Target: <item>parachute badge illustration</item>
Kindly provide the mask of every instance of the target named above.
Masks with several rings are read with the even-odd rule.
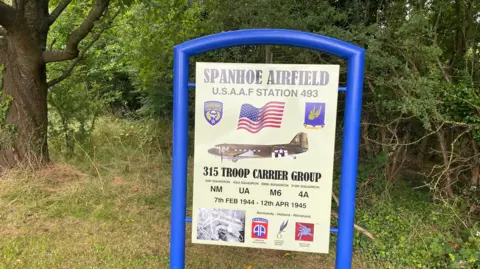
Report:
[[[210,125],[214,126],[220,122],[222,118],[223,114],[223,103],[218,101],[206,101],[204,104],[204,114],[205,118]]]

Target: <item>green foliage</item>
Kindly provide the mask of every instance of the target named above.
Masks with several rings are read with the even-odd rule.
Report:
[[[447,120],[460,124],[464,124],[471,127],[473,137],[476,141],[480,141],[480,94],[473,87],[461,84],[459,85],[451,86],[451,90],[445,93],[443,97],[445,105],[442,107]]]
[[[463,213],[461,208],[454,208],[444,204],[437,204],[432,201],[428,193],[422,191],[414,190],[408,180],[401,181],[391,184],[378,178],[378,160],[374,159],[369,163],[362,164],[359,168],[359,182],[360,188],[358,197],[365,197],[358,200],[358,205],[356,215],[356,221],[360,226],[364,227],[376,237],[374,241],[357,232],[354,241],[367,262],[375,264],[375,268],[468,268],[475,269],[480,267],[480,227],[478,223],[471,227],[465,227],[462,217]],[[376,178],[372,184],[364,185],[363,183]]]
[[[56,160],[63,160],[65,150],[75,165],[100,177],[114,173],[148,173],[143,170],[150,160],[161,153],[158,163],[169,164],[171,152],[171,124],[173,97],[173,47],[184,41],[209,34],[246,28],[280,28],[301,30],[334,37],[367,48],[363,106],[363,118],[366,129],[362,129],[361,164],[359,168],[357,222],[378,237],[374,242],[357,232],[355,242],[364,254],[365,263],[375,264],[374,268],[479,268],[479,233],[478,220],[479,188],[472,178],[478,163],[478,142],[480,138],[480,51],[478,45],[480,37],[478,14],[480,7],[475,1],[408,1],[367,1],[209,0],[205,1],[161,0],[135,1],[126,0],[115,3],[115,7],[124,7],[123,12],[80,61],[69,78],[49,90],[50,142]],[[208,52],[191,59],[190,82],[195,80],[195,61],[223,62],[341,64],[340,84],[345,84],[345,61],[319,52],[297,48],[277,46],[241,46]],[[123,219],[112,212],[114,204],[101,202],[110,197],[99,191],[89,190],[63,206],[57,202],[51,215],[59,218],[70,216],[108,221]],[[68,35],[87,13],[87,2],[73,2],[66,11],[76,16],[63,16],[53,25],[48,44],[52,49],[63,50]],[[131,200],[144,206],[167,207],[164,192],[149,195],[131,196]],[[69,67],[70,62],[49,64],[48,79],[56,78]],[[451,181],[454,198],[433,200],[445,187]],[[435,134],[437,129],[446,135],[443,150]],[[338,127],[341,131],[343,98],[340,94]],[[82,196],[99,196],[90,203],[82,203]],[[431,184],[432,193],[425,193],[421,187]],[[194,90],[190,89],[190,104],[195,102]],[[105,249],[99,244],[94,253],[104,253]],[[450,163],[444,163],[443,154],[453,159]],[[81,48],[91,41],[91,35],[81,44]],[[419,144],[429,138],[424,149],[420,149]],[[192,123],[194,105],[189,105]],[[415,162],[422,158],[424,166]],[[118,162],[118,156],[126,157]]]
[[[378,262],[384,266],[380,268],[477,268],[480,264],[479,257],[480,237],[475,237],[475,232],[478,231],[478,227],[461,231],[470,235],[466,238],[453,234],[450,230],[455,224],[450,220],[443,218],[441,214],[449,214],[441,207],[430,204],[408,196],[408,200],[404,198],[406,195],[404,189],[398,189],[393,201],[382,197],[369,208],[358,212],[357,221],[376,235],[376,239],[373,243],[359,234],[355,239],[357,244],[361,247],[362,251],[369,260]]]
[[[204,34],[200,21],[204,8],[197,3],[189,5],[186,0],[166,1],[162,0],[142,3],[131,8],[122,19],[122,34],[123,38],[118,42],[121,48],[129,47],[129,54],[123,54],[120,59],[131,64],[127,70],[133,79],[139,90],[146,98],[140,112],[143,115],[154,115],[164,118],[171,118],[173,95],[172,90],[173,49],[174,45]]]
[[[98,85],[94,84],[90,85],[82,81],[72,79],[65,83],[51,89],[49,95],[49,103],[52,109],[49,117],[50,127],[50,133],[53,139],[59,136],[65,136],[67,150],[67,154],[71,154],[74,141],[75,139],[80,143],[84,143],[93,130],[97,116],[101,113],[105,106],[105,99],[99,98]]]
[[[49,91],[48,101],[50,106],[49,131],[53,140],[61,140],[65,141],[62,147],[68,157],[74,153],[75,143],[83,144],[88,141],[94,128],[96,119],[99,115],[111,112],[118,116],[123,116],[134,112],[141,107],[138,92],[135,88],[128,74],[127,65],[120,57],[125,52],[120,43],[121,36],[117,35],[118,31],[111,28],[102,33],[102,38],[95,43],[79,61],[68,78],[52,87]],[[51,48],[61,50],[71,30],[78,26],[87,11],[86,3],[78,3],[69,6],[67,11],[77,16],[61,16],[52,27],[49,38]],[[70,68],[71,62],[60,62],[49,65],[48,76],[50,80],[60,76]],[[87,44],[92,42],[92,36],[105,25],[104,21],[82,42],[80,50]],[[127,2],[117,3],[124,8],[133,3]],[[110,14],[119,7],[113,5]]]
[[[16,130],[15,126],[6,123],[7,113],[11,106],[13,99],[13,97],[9,95],[2,95],[3,81],[3,74],[5,67],[2,65],[0,65],[0,123],[0,150],[3,149],[11,144],[16,134]]]

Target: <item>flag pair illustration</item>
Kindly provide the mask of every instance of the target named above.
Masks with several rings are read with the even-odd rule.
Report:
[[[259,108],[247,103],[242,104],[237,124],[237,130],[244,130],[254,134],[259,132],[265,128],[280,128],[282,124],[285,108],[285,102],[275,101],[269,101],[266,104]],[[325,124],[325,103],[317,103],[307,102],[305,104],[304,127],[310,129],[317,129],[323,127]],[[206,101],[204,107],[204,114],[207,121],[213,126],[219,123],[223,115],[223,103],[216,101]]]

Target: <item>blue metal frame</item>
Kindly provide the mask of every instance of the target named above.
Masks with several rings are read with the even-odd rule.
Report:
[[[172,173],[171,222],[170,257],[170,269],[185,269],[185,223],[190,220],[186,218],[187,165],[188,157],[188,87],[195,85],[188,82],[188,66],[190,57],[198,54],[217,49],[243,45],[285,45],[312,49],[328,53],[348,60],[347,73],[347,87],[338,89],[346,91],[345,117],[342,150],[340,186],[338,229],[332,228],[332,232],[338,231],[336,251],[336,269],[350,269],[352,260],[357,168],[363,84],[364,66],[364,49],[343,41],[316,34],[292,30],[276,29],[250,29],[219,33],[187,41],[174,47],[174,93],[173,116],[173,150]]]

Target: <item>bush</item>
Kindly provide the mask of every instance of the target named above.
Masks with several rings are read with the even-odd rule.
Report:
[[[462,221],[464,212],[450,204],[437,204],[432,201],[429,193],[413,188],[407,179],[397,180],[394,184],[377,178],[370,184],[362,186],[357,197],[367,197],[358,199],[356,221],[360,226],[364,227],[376,236],[376,240],[372,241],[359,233],[355,234],[355,244],[369,264],[373,264],[373,268],[480,268],[480,227],[478,223],[472,227],[466,227]],[[367,170],[364,165],[359,169],[363,171]],[[360,183],[366,180],[359,178]]]

